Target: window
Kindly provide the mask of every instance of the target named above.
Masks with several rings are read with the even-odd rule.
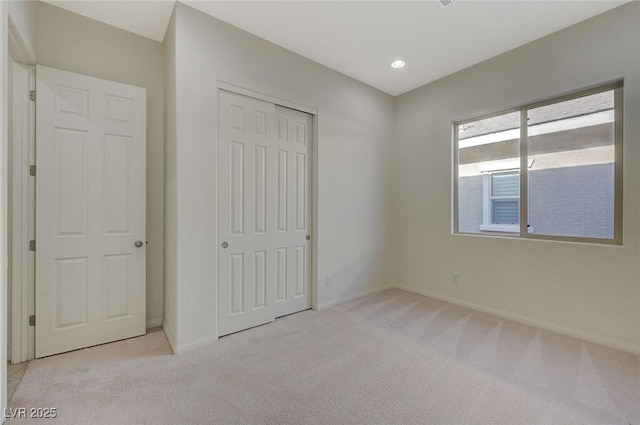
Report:
[[[483,176],[483,224],[479,226],[480,230],[485,231],[510,232],[519,232],[519,199],[520,185],[519,170],[514,171],[486,173]]]
[[[512,173],[491,174],[491,220],[492,224],[519,224],[519,172],[510,172]]]
[[[536,238],[621,244],[622,170],[622,82],[530,105],[507,112],[454,124],[455,163],[454,174],[454,229],[456,233],[495,234]]]

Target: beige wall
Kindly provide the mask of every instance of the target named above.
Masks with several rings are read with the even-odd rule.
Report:
[[[386,230],[390,215],[393,98],[381,92],[186,6],[178,2],[175,11],[175,63],[171,64],[175,73],[175,138],[167,137],[167,157],[173,154],[175,163],[167,166],[166,173],[168,210],[166,259],[173,258],[176,264],[168,264],[167,287],[175,287],[176,291],[168,301],[177,312],[175,342],[179,349],[216,339],[217,299],[217,120],[218,80],[313,108],[318,109],[318,188],[319,208],[317,236],[318,302],[324,305],[350,295],[388,284]],[[332,274],[335,283],[329,287],[324,284],[326,274]]]
[[[147,321],[159,326],[163,313],[163,256],[164,248],[163,147],[164,143],[163,126],[163,70],[164,54],[162,44],[69,12],[42,2],[38,2],[35,48],[38,64],[46,66],[143,87],[147,89],[147,238],[149,242],[147,249]]]
[[[396,99],[395,192],[396,214],[393,221],[398,224],[395,241],[394,274],[398,283],[421,291],[438,295],[578,334],[640,353],[640,169],[636,166],[640,161],[640,50],[640,3],[633,2],[405,94]],[[451,234],[452,121],[467,119],[621,78],[625,79],[624,98],[624,247],[456,235]],[[451,273],[461,273],[461,285],[451,284]]]
[[[163,327],[172,347],[176,347],[177,317],[175,305],[177,301],[177,250],[177,207],[178,203],[177,194],[177,171],[176,166],[177,162],[176,127],[176,87],[175,37],[175,15],[172,15],[165,36],[163,45],[165,62],[164,67],[164,136],[165,140],[164,151],[165,161],[164,165],[165,177],[164,188],[165,192],[164,203],[165,232],[164,295],[164,308]]]

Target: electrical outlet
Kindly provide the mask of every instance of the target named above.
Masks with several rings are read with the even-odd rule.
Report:
[[[457,273],[453,273],[452,276],[452,282],[456,284],[460,284],[461,282],[461,274]]]
[[[331,274],[327,274],[326,277],[326,283],[325,281],[326,286],[328,286],[332,285],[333,281],[333,276]]]

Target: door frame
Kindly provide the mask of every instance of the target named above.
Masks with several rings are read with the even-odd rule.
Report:
[[[12,137],[8,142],[11,148],[11,157],[7,158],[11,166],[11,178],[8,189],[11,202],[11,219],[8,224],[8,229],[11,234],[11,245],[9,249],[11,253],[11,273],[9,280],[11,287],[11,327],[11,363],[14,364],[33,359],[35,354],[35,335],[34,328],[29,326],[28,319],[29,315],[34,314],[35,254],[28,249],[28,240],[34,239],[35,227],[35,180],[28,177],[29,166],[35,164],[35,102],[29,101],[29,90],[35,90],[35,55],[27,45],[10,16],[8,20],[9,48],[9,55],[12,61],[24,67],[18,74],[13,73],[12,94],[19,90],[24,92],[20,97],[11,96],[13,116],[11,125]],[[17,111],[21,116],[16,116]]]
[[[318,142],[318,124],[319,116],[317,108],[307,106],[246,88],[223,81],[218,80],[216,97],[218,116],[218,132],[220,127],[220,93],[224,91],[270,103],[303,112],[312,116],[312,135],[311,188],[311,235],[312,233],[310,258],[311,264],[311,306],[312,310],[318,310],[318,269],[317,265],[318,241]],[[219,255],[218,251],[221,243],[220,234],[219,212],[220,204],[217,200],[216,241],[216,262],[217,266],[216,283],[216,337],[219,337]],[[216,154],[217,158],[216,171],[216,193],[219,193],[220,171],[219,163],[220,157],[219,153],[220,143],[219,132],[216,136]]]
[[[11,238],[11,283],[12,287],[11,298],[12,307],[11,360],[12,364],[23,362],[34,358],[35,342],[34,326],[29,326],[29,316],[35,313],[34,308],[35,294],[34,290],[35,280],[35,253],[29,250],[29,240],[35,239],[35,180],[29,176],[29,166],[35,164],[35,102],[29,100],[29,90],[35,90],[35,68],[19,64],[22,69],[13,75],[13,94],[21,93],[21,97],[13,96],[12,138],[10,142],[12,150],[10,161],[12,166],[11,197],[11,220],[10,224]]]
[[[7,111],[8,101],[8,81],[7,76],[9,57],[7,45],[9,36],[7,25],[8,21],[7,2],[0,2],[0,202],[1,206],[0,211],[0,316],[3,320],[8,317],[7,294],[8,284],[6,240],[7,242],[6,209],[7,193],[10,188],[8,180],[9,175],[7,169],[8,163],[7,156],[8,146],[7,138],[8,132],[8,115]],[[7,355],[7,328],[3,325],[0,329],[0,408],[3,412],[7,405]],[[0,423],[4,423],[5,419],[3,414],[0,418]]]

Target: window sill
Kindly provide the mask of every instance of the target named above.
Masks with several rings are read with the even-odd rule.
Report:
[[[487,224],[485,225],[480,225],[479,228],[480,231],[492,232],[515,233],[520,233],[520,225],[493,224]]]

